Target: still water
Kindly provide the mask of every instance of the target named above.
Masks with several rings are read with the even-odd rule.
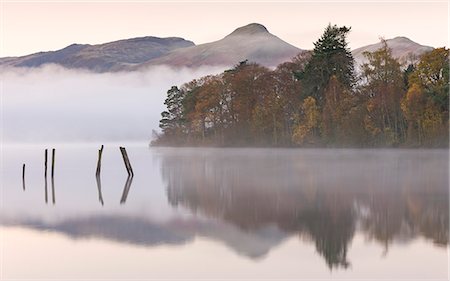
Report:
[[[2,150],[1,275],[2,279],[233,279],[390,279],[448,279],[449,197],[448,182],[449,168],[448,150],[392,150],[270,149],[154,148],[135,144],[126,146],[134,173],[134,178],[128,178],[118,145],[105,145],[100,180],[95,175],[99,146],[87,145],[51,145],[56,148],[55,175],[52,183],[49,168],[47,184],[44,179],[44,145],[4,145]],[[22,163],[26,163],[25,182],[22,182]]]

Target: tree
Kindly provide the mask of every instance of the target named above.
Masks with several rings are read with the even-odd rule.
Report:
[[[338,81],[344,85],[344,87],[350,89],[353,85],[355,81],[354,70],[354,60],[350,50],[347,45],[346,36],[351,29],[345,26],[341,27],[328,25],[320,39],[314,43],[314,48],[312,56],[304,71],[297,75],[304,82],[305,92],[305,96],[313,96],[321,106],[324,98],[324,92],[332,76],[336,76]]]
[[[304,51],[299,54],[290,61],[280,64],[273,72],[275,91],[278,98],[278,102],[282,108],[282,114],[281,121],[283,130],[280,137],[279,143],[288,145],[292,143],[291,136],[292,138],[295,123],[302,112],[301,108],[303,87],[302,82],[297,78],[296,73],[303,72],[313,52],[308,51]]]
[[[442,111],[448,112],[449,108],[449,50],[445,48],[437,48],[423,55],[415,70],[412,74],[410,80],[423,88],[427,96],[429,96],[436,105],[440,107]]]
[[[175,137],[181,135],[184,121],[183,98],[183,92],[176,86],[172,86],[167,92],[167,97],[164,103],[168,109],[161,113],[162,118],[159,125],[164,135],[169,136]]]
[[[272,91],[267,93],[260,97],[258,101],[253,110],[252,117],[252,130],[254,142],[258,144],[273,145],[277,145],[282,137],[283,129],[283,116],[281,100],[274,91]]]
[[[258,102],[258,100],[266,91],[270,91],[270,84],[267,79],[270,72],[270,70],[262,66],[252,63],[242,62],[234,68],[225,72],[223,76],[226,94],[227,95],[225,103],[230,116],[230,128],[233,133],[232,139],[237,143],[251,143],[253,139],[251,132],[253,117],[253,111]]]
[[[216,141],[223,142],[223,126],[225,121],[224,118],[224,110],[222,100],[222,82],[220,76],[206,76],[201,79],[201,87],[199,87],[196,99],[196,102],[191,122],[193,122],[200,133],[203,141],[204,141],[206,136],[209,132],[208,131],[212,132]]]
[[[321,129],[322,137],[329,143],[333,143],[337,141],[338,134],[341,129],[340,123],[343,114],[341,106],[341,99],[343,95],[343,86],[338,81],[336,76],[332,76],[326,89],[324,95],[324,100],[325,98],[322,114],[322,120]]]
[[[411,144],[422,144],[423,140],[423,121],[426,104],[426,99],[423,90],[418,84],[414,83],[409,89],[407,93],[402,101],[401,106],[403,112],[408,122],[407,141]]]
[[[448,128],[449,76],[449,50],[445,48],[438,48],[423,55],[415,70],[410,75],[409,80],[412,85],[409,89],[408,94],[402,102],[402,109],[408,121],[408,138],[409,142],[421,145],[434,146],[448,146]]]
[[[302,106],[302,110],[304,113],[303,117],[298,123],[294,130],[292,138],[294,143],[301,145],[308,143],[311,144],[315,143],[317,140],[318,131],[320,119],[320,112],[318,107],[316,104],[316,100],[312,97],[307,97],[303,102]]]
[[[356,92],[352,92],[347,89],[338,81],[336,76],[332,76],[324,94],[325,98],[322,113],[322,121],[320,126],[322,139],[324,143],[329,145],[346,146],[354,145],[358,146],[365,141],[365,133],[363,127],[363,116],[365,112],[362,110],[364,105],[360,97]]]
[[[449,78],[448,50],[444,48],[437,49],[423,56],[418,64],[411,64],[404,70],[383,39],[381,49],[365,54],[367,61],[361,68],[362,73],[356,82],[353,72],[353,59],[347,47],[346,38],[349,28],[328,25],[322,37],[316,42],[314,52],[303,52],[289,62],[283,63],[274,70],[246,61],[241,62],[233,68],[225,71],[221,74],[205,76],[184,84],[179,88],[175,86],[168,90],[165,102],[167,110],[163,112],[160,122],[162,134],[156,136],[155,144],[193,144],[229,146],[250,145],[281,146],[301,145],[356,146],[396,146],[401,145],[448,146],[448,103]]]
[[[375,143],[391,145],[398,145],[404,138],[406,125],[400,107],[400,102],[404,95],[404,90],[403,83],[404,83],[402,71],[399,63],[392,55],[391,49],[387,45],[386,41],[382,39],[382,47],[378,50],[372,53],[364,53],[369,62],[362,65],[362,90],[368,98],[367,105],[367,116],[365,120],[366,129],[372,134]]]

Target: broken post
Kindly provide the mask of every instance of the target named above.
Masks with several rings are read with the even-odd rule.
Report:
[[[125,166],[129,175],[134,176],[134,175],[129,159],[125,148],[124,147],[120,147],[120,150],[122,154],[124,160]]]
[[[101,170],[101,164],[102,154],[104,146],[102,144],[101,147],[99,151],[98,152],[98,159],[96,173],[96,178],[97,186],[98,190],[99,200],[102,206],[104,205],[101,188],[101,180],[100,176]]]
[[[25,192],[25,164],[23,164],[22,169],[22,177],[23,189]]]
[[[45,203],[48,203],[48,196],[47,179],[47,170],[48,154],[48,149],[45,149],[45,152],[44,157],[45,155],[44,162],[44,171],[45,187]]]

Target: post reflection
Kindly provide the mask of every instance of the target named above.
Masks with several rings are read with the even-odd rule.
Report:
[[[120,204],[125,204],[127,199],[128,195],[133,179],[133,175],[129,175],[126,180],[123,191],[122,196],[120,200]]]
[[[96,180],[98,192],[99,201],[103,207],[104,204],[102,192],[101,179],[100,174],[97,174],[96,176]]]

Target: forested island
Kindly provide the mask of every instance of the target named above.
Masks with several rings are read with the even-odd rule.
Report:
[[[436,49],[403,63],[393,57],[391,50],[382,38],[383,47],[372,53],[365,52],[366,63],[356,66],[346,38],[351,28],[328,25],[323,34],[314,44],[314,50],[301,53],[290,61],[280,64],[273,70],[251,62],[244,61],[218,75],[209,75],[169,89],[165,103],[167,110],[163,112],[160,122],[161,133],[156,135],[151,145],[172,146],[253,146],[288,147],[448,147],[449,121],[449,51],[446,47]]]

